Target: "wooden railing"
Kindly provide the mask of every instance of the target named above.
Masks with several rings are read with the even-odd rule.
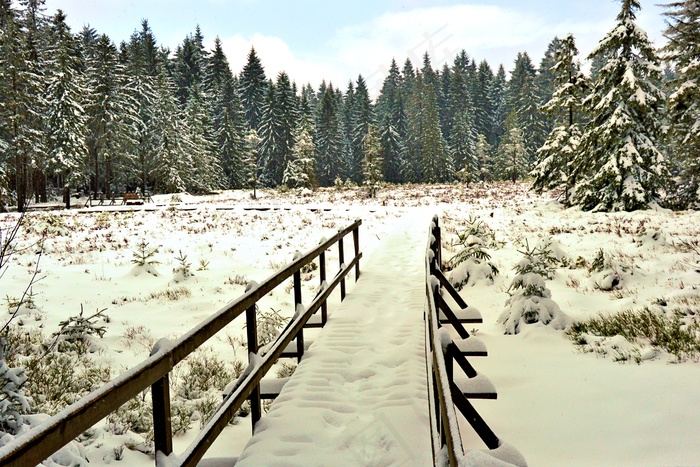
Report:
[[[465,455],[457,417],[458,410],[490,450],[498,449],[502,443],[469,401],[469,399],[496,399],[495,390],[488,380],[480,376],[469,362],[467,357],[486,356],[486,349],[480,341],[470,335],[461,323],[482,321],[479,313],[469,313],[469,308],[441,271],[442,261],[441,236],[438,217],[436,215],[431,222],[425,260],[426,274],[426,337],[428,384],[431,395],[430,403],[433,456],[435,465],[444,465],[445,450],[449,466],[457,466]],[[469,384],[457,385],[454,376],[454,365],[455,361],[469,380],[479,381],[476,390],[469,390]],[[442,324],[450,324],[459,337],[456,341]],[[454,301],[457,313],[444,297],[445,293]],[[523,458],[511,447],[510,453],[516,452],[516,457]]]
[[[345,278],[354,267],[356,281],[360,274],[359,228],[362,220],[358,220],[304,255],[299,255],[283,269],[259,284],[250,283],[243,295],[212,315],[175,341],[161,340],[155,345],[151,356],[144,361],[31,430],[19,436],[12,442],[0,448],[0,465],[23,467],[37,465],[125,403],[151,387],[153,403],[154,440],[157,464],[192,466],[197,463],[246,400],[251,400],[251,414],[253,427],[261,415],[260,382],[293,340],[297,339],[295,356],[300,359],[304,351],[303,328],[311,316],[321,308],[323,324],[326,318],[326,301],[334,289],[340,284],[342,300],[345,296]],[[244,313],[247,322],[248,351],[251,361],[242,376],[237,380],[217,411],[184,453],[172,457],[172,435],[170,413],[169,375],[175,366],[233,320]],[[261,355],[258,348],[255,313],[256,303],[291,276],[294,282],[295,314],[275,342]],[[307,307],[302,304],[301,281],[301,268],[319,258],[320,290]],[[326,250],[338,244],[339,270],[329,283],[326,277]],[[354,246],[354,256],[346,265],[344,254],[344,238],[351,233]]]

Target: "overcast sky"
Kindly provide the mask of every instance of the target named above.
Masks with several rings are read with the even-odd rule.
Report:
[[[373,95],[377,93],[393,56],[401,66],[407,57],[420,66],[423,53],[428,52],[436,69],[451,61],[462,48],[478,62],[485,58],[495,71],[500,63],[510,72],[517,52],[527,51],[537,66],[551,38],[574,33],[582,59],[612,27],[621,2],[612,0],[501,0],[476,2],[445,0],[355,0],[351,1],[307,0],[46,0],[47,13],[52,14],[60,7],[67,15],[67,22],[76,33],[86,24],[107,35],[118,44],[138,28],[143,17],[147,19],[159,43],[174,49],[199,24],[209,48],[217,35],[221,39],[233,72],[240,72],[252,44],[256,48],[268,76],[273,78],[283,69],[299,84],[309,82],[316,87],[323,78],[343,88],[360,73],[364,76]],[[665,0],[642,0],[637,22],[658,46],[663,40],[664,20],[660,14],[664,9],[654,5]]]

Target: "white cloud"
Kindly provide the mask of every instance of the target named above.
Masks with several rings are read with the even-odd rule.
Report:
[[[254,46],[264,65],[267,76],[274,79],[279,71],[285,70],[299,86],[308,82],[317,87],[323,78],[344,89],[348,81],[356,79],[361,73],[367,81],[372,96],[376,98],[393,56],[401,68],[408,57],[416,67],[422,66],[422,55],[427,51],[431,58],[433,67],[440,68],[445,62],[451,64],[456,54],[463,49],[478,62],[485,58],[495,71],[502,63],[508,73],[512,68],[517,52],[527,51],[537,66],[547,46],[554,36],[563,37],[569,33],[575,34],[582,61],[615,22],[615,4],[611,10],[589,16],[597,19],[571,18],[557,22],[547,22],[538,11],[528,10],[526,5],[510,8],[487,5],[460,5],[447,7],[419,8],[397,13],[387,13],[364,22],[340,28],[328,41],[320,40],[315,48],[302,53],[291,48],[286,40],[275,36],[256,34],[251,37],[235,36],[222,39],[225,51],[235,74],[243,68],[250,46]],[[658,41],[661,37],[658,10],[650,9],[641,11],[639,25],[648,30],[650,38]]]
[[[336,77],[340,78],[339,72],[335,70],[331,62],[321,58],[316,60],[303,58],[295,54],[286,42],[278,37],[255,34],[249,39],[240,35],[220,38],[223,48],[233,72],[238,74],[246,64],[249,51],[253,46],[261,61],[267,77],[275,80],[280,71],[285,71],[290,77],[300,87],[308,82],[317,87],[322,79],[330,80]]]

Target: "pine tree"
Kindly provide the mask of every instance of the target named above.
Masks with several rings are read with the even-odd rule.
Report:
[[[159,69],[159,73],[156,79],[154,109],[151,122],[155,136],[152,168],[148,175],[154,182],[154,191],[165,193],[181,192],[185,190],[192,157],[186,139],[187,128],[185,124],[180,118],[180,111],[175,93],[176,87],[166,68],[163,64]]]
[[[508,84],[506,78],[506,74],[504,66],[500,65],[489,89],[489,101],[492,107],[491,121],[492,137],[494,145],[497,146],[505,133],[505,121],[508,114],[507,92]]]
[[[204,82],[206,63],[208,59],[208,55],[203,44],[203,36],[198,25],[194,34],[190,34],[185,37],[182,44],[177,46],[173,60],[173,78],[177,88],[176,92],[181,105],[186,105],[190,96],[191,89],[195,84],[199,85],[201,91]]]
[[[673,160],[680,166],[680,181],[674,202],[681,207],[697,207],[700,203],[700,127],[698,123],[700,119],[700,3],[696,0],[674,1],[666,6],[667,10],[664,14],[668,19],[665,34],[669,41],[664,48],[665,58],[674,64],[677,73],[669,83],[674,89],[668,98],[668,107],[671,126],[670,136]]]
[[[361,183],[363,178],[362,161],[364,157],[364,153],[363,149],[364,145],[363,141],[369,130],[370,125],[374,124],[374,113],[366,84],[363,76],[359,74],[356,84],[352,108],[351,160],[349,161],[350,173],[350,179],[357,184]]]
[[[382,169],[383,163],[381,155],[381,140],[378,135],[378,128],[373,124],[368,127],[368,131],[363,140],[363,149],[364,157],[362,162],[363,176],[363,185],[367,187],[369,191],[369,198],[375,197],[380,185],[382,178]]]
[[[135,180],[142,193],[146,193],[153,185],[151,174],[154,169],[157,136],[154,132],[152,122],[156,96],[155,83],[160,65],[167,61],[167,57],[162,51],[158,50],[155,37],[147,21],[143,19],[140,30],[134,32],[127,47],[128,59],[125,65],[129,82],[127,86],[135,103],[138,115],[138,119],[132,129],[133,136],[136,141],[134,162],[135,166],[130,168],[128,184],[132,188]]]
[[[491,147],[483,134],[478,134],[475,149],[475,159],[477,166],[479,179],[483,182],[493,179],[493,167],[491,156]]]
[[[593,116],[583,136],[579,156],[574,163],[574,174],[578,182],[574,195],[574,201],[585,209],[600,211],[611,211],[644,209],[657,200],[669,176],[666,161],[656,146],[662,125],[661,114],[665,98],[659,87],[661,79],[659,60],[646,34],[635,23],[636,12],[640,9],[638,0],[622,0],[622,8],[617,17],[617,24],[599,43],[588,57],[605,56],[608,61],[599,73],[591,94],[584,103]]]
[[[189,148],[191,165],[186,172],[185,184],[188,191],[198,193],[206,193],[222,187],[223,172],[215,155],[216,148],[213,131],[212,119],[199,83],[195,82],[189,90],[189,96],[185,110],[186,138]]]
[[[450,136],[449,147],[450,155],[456,171],[456,175],[462,182],[466,183],[478,179],[478,165],[476,159],[476,148],[477,138],[475,132],[470,109],[466,108],[462,113],[458,115],[454,122]]]
[[[434,87],[424,78],[423,73],[418,73],[411,88],[407,110],[407,121],[408,125],[407,140],[407,173],[409,181],[428,183],[434,183],[450,181],[454,174],[454,169],[450,155],[446,149],[440,129],[436,97]]]
[[[314,162],[315,148],[311,134],[311,128],[305,124],[298,126],[294,133],[295,139],[291,158],[287,164],[283,176],[282,183],[289,188],[302,188],[313,189],[318,186],[318,181],[315,172],[315,166]]]
[[[581,71],[576,59],[578,53],[573,35],[569,35],[560,42],[560,47],[555,54],[556,63],[551,67],[555,77],[556,88],[550,100],[543,106],[543,110],[551,115],[553,120],[558,124],[552,131],[543,145],[538,151],[538,157],[536,166],[532,173],[534,178],[533,189],[539,193],[545,190],[563,189],[563,203],[569,204],[570,191],[573,186],[573,179],[571,175],[571,164],[575,155],[578,151],[581,135],[581,124],[579,116],[581,111],[582,101],[588,90],[588,81]]]
[[[0,81],[4,84],[0,89],[0,133],[4,148],[4,162],[9,169],[7,187],[14,189],[18,211],[25,211],[32,191],[33,159],[37,156],[43,157],[44,152],[43,139],[43,124],[41,120],[43,100],[43,87],[40,76],[37,72],[39,65],[34,57],[36,53],[29,37],[28,28],[23,25],[22,12],[14,10],[10,3],[2,2],[0,6],[0,14],[3,26],[0,32]]]
[[[132,96],[134,91],[128,88],[124,67],[117,60],[117,49],[108,36],[102,35],[98,39],[93,56],[89,57],[88,87],[92,90],[87,107],[88,121],[88,152],[90,160],[93,192],[102,191],[109,197],[116,185],[127,183],[121,170],[129,165],[133,166],[134,150],[137,142],[132,132],[133,124],[138,121],[137,105]]]
[[[392,59],[388,74],[383,83],[377,102],[376,108],[381,142],[383,165],[383,176],[386,181],[397,183],[401,181],[400,174],[401,161],[404,155],[404,140],[406,131],[404,105],[401,93],[401,76],[396,61]]]
[[[485,135],[490,145],[495,144],[495,137],[493,125],[493,118],[494,112],[493,105],[489,96],[494,78],[493,72],[489,64],[485,60],[480,63],[473,82],[472,95],[474,110],[474,123],[477,133]]]
[[[341,178],[346,175],[342,172],[341,155],[343,137],[337,102],[334,96],[334,91],[332,85],[325,89],[324,93],[319,103],[315,126],[316,167],[320,186],[331,186],[337,178]]]
[[[261,121],[263,117],[265,99],[267,84],[267,79],[262,64],[256,53],[254,48],[251,47],[246,64],[241,72],[239,81],[241,101],[245,110],[246,121],[249,127],[261,134]]]
[[[514,183],[519,179],[524,177],[528,172],[528,158],[527,151],[522,130],[520,129],[515,112],[511,111],[506,120],[506,133],[500,143],[494,162],[494,173],[498,179],[509,180]]]
[[[296,99],[288,75],[284,72],[280,72],[274,85],[270,83],[268,87],[261,126],[261,151],[263,179],[268,186],[276,186],[282,183],[283,173],[290,159],[294,140],[293,132],[297,125],[298,115],[295,103]]]
[[[245,178],[245,186],[253,189],[252,198],[257,199],[256,189],[259,184],[258,178],[259,166],[259,147],[261,140],[257,133],[254,129],[249,129],[247,134],[245,137],[245,154],[243,159],[243,163]]]
[[[48,65],[46,94],[47,110],[46,118],[47,134],[48,172],[60,178],[64,191],[64,201],[70,209],[70,188],[79,187],[84,175],[83,170],[87,154],[85,130],[87,120],[81,99],[86,93],[83,76],[78,72],[78,60],[75,41],[65,21],[65,14],[59,9],[51,22],[51,45],[48,50],[50,58]]]

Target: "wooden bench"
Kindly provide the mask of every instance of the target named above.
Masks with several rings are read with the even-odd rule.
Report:
[[[125,205],[140,205],[144,204],[144,199],[137,194],[138,193],[129,192],[123,194],[122,204]]]

